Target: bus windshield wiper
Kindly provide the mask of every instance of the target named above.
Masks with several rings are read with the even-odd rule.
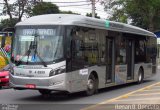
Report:
[[[26,52],[18,62],[17,60],[16,66],[18,66],[22,63],[22,59],[27,55],[29,58],[29,56],[31,52],[31,49],[32,43],[31,41],[29,48],[30,49],[26,51]],[[28,63],[28,58],[27,60]]]
[[[47,65],[38,53],[37,50],[37,36],[35,36],[35,40],[30,42],[29,50],[27,50],[27,51],[22,57],[18,62],[17,60],[16,66],[18,66],[22,63],[22,59],[27,56],[27,60],[26,64],[28,64],[28,60],[31,53],[31,50],[34,49],[34,56],[32,57],[36,58],[36,54],[45,68],[46,66],[47,68]]]
[[[35,59],[36,55],[39,57],[39,58],[41,62],[44,66],[45,67],[47,67],[47,65],[38,53],[37,50],[37,41],[33,43],[35,43],[34,47],[35,45],[34,57]]]
[[[35,46],[34,57],[35,59],[36,54],[38,56],[41,61],[41,63],[45,66],[43,67],[47,67],[47,65],[38,53],[37,50],[37,42],[36,45],[33,44],[33,42],[31,42],[29,48],[29,49],[22,57],[16,64],[16,66],[18,66],[22,63],[22,59],[26,56],[27,56],[27,62],[25,63],[29,64],[28,63],[29,56],[31,52],[31,49],[34,49],[33,45],[34,46]],[[36,42],[34,42],[34,43],[35,43]]]

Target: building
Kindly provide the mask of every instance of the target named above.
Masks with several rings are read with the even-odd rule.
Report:
[[[160,63],[160,30],[158,31],[155,32],[155,33],[157,37],[157,53],[158,59],[158,63]]]

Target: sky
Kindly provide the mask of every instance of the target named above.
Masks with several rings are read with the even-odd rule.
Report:
[[[69,10],[74,12],[79,13],[83,15],[86,15],[86,13],[90,13],[93,11],[91,10],[92,8],[90,0],[45,0],[43,1],[56,2],[69,2],[67,3],[54,3],[59,6],[60,10],[64,10],[67,11]],[[100,3],[100,0],[95,0],[96,2],[96,12],[98,15],[99,16],[102,18],[107,18],[109,16],[104,10],[104,5],[103,7]],[[70,5],[84,5],[82,6],[68,6]],[[78,2],[76,3],[68,3],[70,2]],[[65,7],[66,5],[68,7]],[[64,7],[62,7],[63,5]]]
[[[59,5],[59,9],[63,11],[70,11],[84,15],[86,15],[86,13],[90,13],[92,12],[91,9],[92,9],[91,2],[90,0],[43,0],[45,3],[45,1],[47,2],[51,2],[57,5],[58,7]],[[99,16],[103,19],[104,19],[108,18],[109,14],[107,14],[104,10],[104,5],[103,7],[100,3],[100,0],[95,0],[96,2],[96,12],[98,15]],[[4,19],[8,17],[6,16],[4,16],[0,15],[0,19]],[[4,5],[0,4],[0,12],[2,11],[3,7],[3,6]],[[10,3],[12,3],[16,0],[9,0]],[[0,0],[0,3],[4,3],[3,2],[3,0]],[[74,5],[82,5],[80,6],[72,6]]]

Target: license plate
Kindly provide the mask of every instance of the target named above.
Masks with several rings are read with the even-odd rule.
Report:
[[[36,88],[36,85],[34,84],[26,84],[25,87],[28,88],[32,89]]]

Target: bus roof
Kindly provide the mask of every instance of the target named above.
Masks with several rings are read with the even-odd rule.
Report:
[[[93,18],[91,17],[87,17],[82,15],[64,14],[45,14],[47,15],[42,15],[31,17],[24,21],[20,22],[17,24],[15,25],[18,26],[35,25],[72,25],[88,27],[103,29],[115,31],[129,33],[142,35],[151,36],[157,37],[154,34],[154,33],[148,31],[141,28],[126,24],[112,21],[105,20]]]

